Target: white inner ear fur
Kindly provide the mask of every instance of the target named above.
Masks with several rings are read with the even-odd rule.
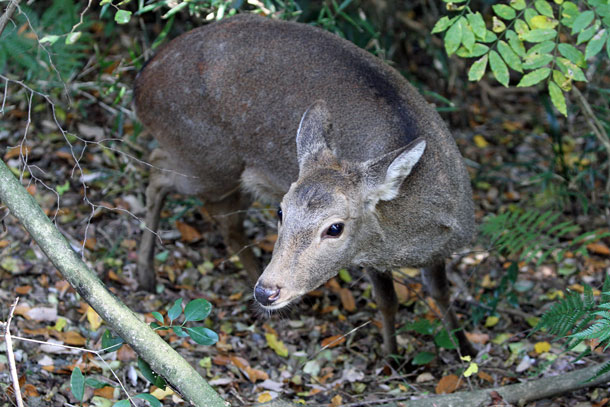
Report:
[[[379,200],[391,200],[397,197],[401,185],[405,178],[408,176],[423,154],[426,146],[425,140],[420,140],[416,145],[400,154],[388,167],[384,181],[378,186],[376,193]]]

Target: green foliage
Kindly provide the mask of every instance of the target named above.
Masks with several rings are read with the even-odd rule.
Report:
[[[560,113],[567,117],[567,107],[564,93],[570,90],[574,81],[586,82],[585,72],[588,61],[597,56],[604,48],[610,57],[610,4],[605,0],[582,0],[578,2],[555,0],[553,4],[546,0],[512,0],[507,4],[495,4],[492,8],[494,13],[490,31],[479,12],[472,11],[469,7],[469,0],[443,0],[447,5],[447,10],[460,12],[453,17],[445,16],[438,20],[431,33],[444,33],[445,48],[448,55],[456,54],[463,58],[477,58],[469,70],[468,77],[470,81],[479,81],[489,67],[495,78],[505,87],[509,86],[509,69],[515,72],[520,79],[517,87],[533,86],[545,81],[551,101]]]
[[[79,10],[77,4],[72,0],[54,0],[50,7],[46,8],[42,14],[24,4],[20,6],[22,13],[16,13],[13,17],[14,25],[9,24],[0,38],[0,72],[19,74],[19,79],[30,82],[37,81],[65,81],[83,66],[87,56],[85,52],[91,37],[85,33],[90,24],[86,19],[78,28],[82,31],[71,31],[78,22]]]
[[[487,218],[481,226],[480,230],[482,235],[490,240],[493,248],[507,257],[519,256],[519,261],[532,261],[536,259],[537,265],[541,264],[552,255],[557,262],[561,261],[568,250],[584,255],[588,254],[586,247],[588,244],[610,235],[608,232],[594,231],[580,233],[580,227],[571,220],[560,221],[561,213],[550,211],[542,212],[535,210],[512,210]]]
[[[602,291],[601,299],[596,299],[590,286],[584,285],[584,294],[568,292],[565,298],[555,303],[542,317],[532,333],[544,329],[561,339],[566,339],[565,347],[569,350],[574,348],[585,340],[597,339],[597,347],[607,349],[610,345],[610,276],[607,274]],[[594,379],[610,371],[610,363],[606,363],[590,380]],[[591,352],[587,349],[580,357]]]
[[[432,338],[437,347],[451,350],[456,348],[458,341],[456,337],[453,333],[450,334],[442,325],[439,321],[430,321],[424,318],[419,318],[413,322],[406,324],[398,330],[398,333],[410,331],[415,332],[421,335],[433,337]],[[411,363],[415,365],[423,365],[429,363],[435,358],[435,354],[425,351],[417,353],[412,360]]]

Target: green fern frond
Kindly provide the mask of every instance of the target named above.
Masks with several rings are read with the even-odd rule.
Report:
[[[601,367],[595,375],[586,381],[586,382],[590,382],[607,373],[610,372],[610,362],[607,362]]]
[[[578,234],[581,226],[570,220],[560,221],[560,213],[550,211],[542,212],[535,210],[520,211],[515,209],[487,218],[481,226],[481,235],[491,241],[491,246],[507,257],[513,257],[518,256],[519,261],[531,261],[536,260],[536,264],[541,264],[552,255],[560,262],[568,250],[586,254],[586,245],[609,235],[609,233],[596,230]],[[570,238],[574,233],[579,235]]]

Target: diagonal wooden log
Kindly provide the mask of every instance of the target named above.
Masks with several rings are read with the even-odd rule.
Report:
[[[31,195],[27,192],[1,159],[0,162],[0,200],[20,222],[63,276],[81,296],[105,321],[121,337],[159,374],[175,389],[194,405],[200,407],[224,407],[229,406],[189,363],[185,360],[154,331],[109,291],[94,272],[90,270],[44,213]]]

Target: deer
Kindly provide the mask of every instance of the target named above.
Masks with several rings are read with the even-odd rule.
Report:
[[[151,291],[155,283],[153,260],[156,231],[165,196],[171,192],[199,197],[218,224],[229,250],[238,255],[254,284],[253,295],[260,308],[270,311],[281,309],[336,276],[341,268],[359,266],[372,283],[374,297],[382,317],[383,352],[388,355],[398,353],[395,328],[398,305],[391,270],[403,267],[421,268],[425,287],[437,304],[447,326],[455,333],[462,353],[474,354],[451,306],[445,262],[448,256],[471,241],[475,230],[474,211],[469,175],[455,141],[438,113],[401,74],[380,59],[337,36],[316,27],[249,14],[238,15],[191,30],[172,40],[148,61],[135,80],[134,99],[138,118],[160,144],[149,157],[153,167],[146,192],[147,212],[138,258],[137,276],[140,286]],[[255,200],[278,204],[278,235],[269,264],[260,275],[261,266],[250,247],[243,228],[244,212]]]

